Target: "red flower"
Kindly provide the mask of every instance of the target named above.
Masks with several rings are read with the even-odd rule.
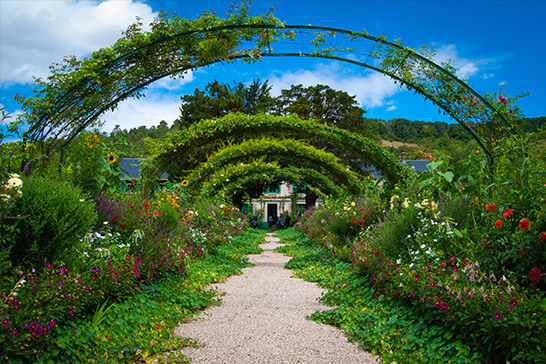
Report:
[[[490,203],[486,205],[486,210],[489,212],[495,212],[497,210],[497,206],[491,203]]]
[[[498,220],[495,222],[495,226],[498,228],[500,228],[502,224],[502,220]]]
[[[544,233],[539,234],[539,237],[542,239],[546,240],[546,232],[542,232]]]
[[[522,255],[522,258],[525,254],[526,250],[524,248],[520,248],[518,252],[521,257]]]
[[[153,215],[157,217],[159,214],[155,209],[153,212]]]
[[[535,268],[530,271],[529,276],[530,280],[535,283],[539,283],[541,275],[541,271],[540,268]]]
[[[511,218],[513,214],[513,210],[511,209],[507,209],[503,214],[504,217],[508,219],[509,218]]]
[[[522,230],[529,230],[530,226],[529,227],[530,221],[526,218],[524,218],[520,220],[519,224],[519,228]]]

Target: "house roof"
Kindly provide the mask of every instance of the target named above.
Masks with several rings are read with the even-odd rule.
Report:
[[[140,174],[140,165],[143,158],[123,158],[120,162],[120,179],[130,179],[135,180],[139,178]],[[163,173],[160,178],[163,179],[167,179],[169,174]]]
[[[407,160],[402,164],[406,164],[411,167],[414,172],[423,172],[428,171],[427,165],[431,162],[428,160]],[[366,171],[370,171],[370,175],[373,176],[378,179],[381,178],[381,173],[377,171],[372,167],[367,167],[363,166],[362,169]]]
[[[431,162],[428,160],[406,160],[406,163],[404,164],[408,164],[414,171],[419,172],[423,172],[428,171],[427,165]]]

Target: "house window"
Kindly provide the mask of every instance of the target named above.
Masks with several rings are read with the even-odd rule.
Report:
[[[305,212],[307,210],[305,205],[298,204],[296,209],[297,215],[303,215]]]
[[[252,214],[253,212],[252,206],[248,204],[243,204],[242,209],[243,210],[241,210],[243,214],[250,214],[248,213]]]
[[[278,182],[270,185],[266,186],[265,190],[265,194],[280,194],[280,183]]]
[[[295,184],[294,182],[293,187],[293,193],[305,193],[306,191],[306,185],[305,183]]]

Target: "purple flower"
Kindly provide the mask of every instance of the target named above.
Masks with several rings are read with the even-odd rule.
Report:
[[[10,323],[10,319],[7,317],[2,320],[2,325],[4,326],[8,326]]]
[[[511,307],[515,306],[517,303],[517,299],[512,299],[511,301],[510,299],[509,306]]]
[[[440,310],[444,312],[447,312],[449,310],[449,306],[447,302],[442,302],[442,304],[440,306]]]
[[[48,325],[49,329],[50,328],[54,326],[56,322],[54,318],[50,318]]]
[[[498,312],[496,312],[494,316],[493,315],[494,320],[499,320],[501,318],[501,314]]]
[[[85,291],[87,293],[91,292],[90,291],[90,287],[87,285],[86,284]]]
[[[72,316],[74,316],[74,309],[71,307],[69,307],[68,312],[69,310],[69,315]]]
[[[63,284],[62,281],[58,281],[58,285],[60,289],[61,288]]]
[[[119,278],[119,274],[116,272],[115,271],[113,278],[116,280],[120,279]]]
[[[19,334],[17,329],[13,328],[11,330],[11,334],[13,337],[17,337],[18,335]]]
[[[93,266],[92,268],[92,272],[95,273],[100,269],[96,266]]]

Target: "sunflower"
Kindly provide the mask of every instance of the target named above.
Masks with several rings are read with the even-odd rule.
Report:
[[[184,188],[185,187],[189,184],[188,180],[183,180],[181,184]]]
[[[117,160],[116,157],[113,153],[109,153],[107,157],[107,160],[111,163],[117,162],[115,161]]]

